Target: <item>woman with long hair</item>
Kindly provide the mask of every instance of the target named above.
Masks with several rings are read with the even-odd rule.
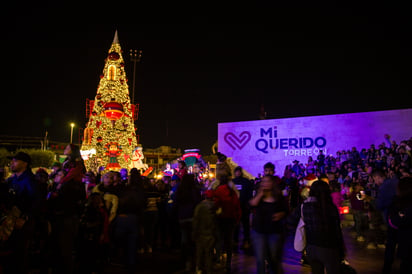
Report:
[[[337,208],[333,202],[329,184],[321,180],[314,182],[311,186],[308,197],[303,204],[303,218],[305,226],[307,246],[306,248],[308,261],[312,268],[312,273],[317,274],[323,274],[325,269],[328,274],[340,273],[340,264],[344,257],[344,246],[339,213]]]
[[[284,224],[282,220],[284,219],[287,213],[287,205],[284,200],[281,190],[279,186],[281,179],[277,176],[269,175],[265,175],[262,179],[255,197],[250,200],[250,204],[254,213],[252,222],[253,244],[256,259],[257,273],[265,273],[265,259],[268,263],[270,273],[282,273],[281,262],[281,256],[284,240]]]
[[[74,181],[82,182],[83,177],[86,171],[86,168],[83,160],[80,153],[80,147],[74,144],[68,144],[64,150],[64,155],[66,155],[66,158],[63,164],[63,169],[65,169],[67,173],[66,175],[61,181],[62,184],[71,180],[76,180]]]

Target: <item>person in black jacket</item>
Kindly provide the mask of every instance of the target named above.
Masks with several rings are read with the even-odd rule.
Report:
[[[389,226],[397,231],[398,237],[398,250],[397,255],[400,259],[400,273],[412,273],[412,266],[411,262],[412,258],[412,239],[411,235],[412,227],[412,177],[404,177],[399,180],[397,188],[397,195],[393,203],[390,207],[388,211],[388,220]]]
[[[143,212],[145,205],[145,200],[143,186],[140,181],[139,174],[135,174],[135,172],[131,172],[129,183],[119,194],[119,203],[117,215],[114,221],[114,241],[118,251],[123,251],[125,262],[128,268],[129,273],[135,273],[137,244],[139,235],[139,225],[142,221]]]
[[[235,178],[232,180],[235,186],[238,190],[240,195],[239,198],[242,213],[241,218],[241,223],[243,230],[243,243],[242,248],[246,249],[250,248],[250,208],[249,201],[253,196],[254,184],[249,180],[243,176],[243,170],[241,166],[237,166],[234,171]],[[240,228],[240,224],[235,226],[234,237],[234,243],[238,242],[239,238]]]
[[[344,257],[344,248],[343,237],[341,229],[339,212],[332,200],[329,184],[321,180],[317,180],[311,186],[309,196],[303,204],[303,219],[305,224],[305,228],[307,244],[306,248],[308,261],[312,268],[312,273],[317,274],[323,274],[325,269],[328,274],[340,273],[340,264]]]

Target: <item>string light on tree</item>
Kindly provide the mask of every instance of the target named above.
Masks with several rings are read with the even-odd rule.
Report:
[[[113,42],[108,52],[103,71],[101,75],[95,99],[86,101],[86,115],[89,120],[86,125],[82,146],[82,153],[87,169],[96,171],[101,165],[107,170],[119,170],[122,168],[130,169],[134,167],[145,171],[147,167],[141,160],[143,156],[142,148],[138,144],[134,122],[137,118],[138,106],[130,102],[128,82],[125,71],[124,61],[118,35],[116,30]]]

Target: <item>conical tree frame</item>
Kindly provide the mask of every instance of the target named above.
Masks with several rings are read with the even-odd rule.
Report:
[[[142,154],[142,149],[138,147],[134,122],[137,106],[132,104],[130,100],[129,91],[122,52],[117,36],[117,31],[114,40],[108,52],[108,56],[105,60],[105,64],[94,101],[89,101],[87,112],[89,117],[84,133],[84,137],[81,150],[88,170],[96,171],[103,166],[106,171],[111,170],[117,171],[123,168],[129,169],[136,166],[135,161],[141,161],[141,159],[136,159],[136,154]]]

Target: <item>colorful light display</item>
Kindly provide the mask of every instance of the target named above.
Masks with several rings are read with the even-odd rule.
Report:
[[[95,99],[87,101],[87,116],[89,120],[84,131],[84,138],[81,150],[87,169],[95,171],[102,165],[107,170],[119,170],[123,168],[129,169],[136,166],[133,160],[134,154],[138,148],[143,158],[142,148],[138,146],[134,121],[137,117],[137,106],[131,104],[121,47],[119,43],[118,36],[116,31],[114,39],[108,53],[98,87]],[[146,165],[140,168],[145,169]]]

